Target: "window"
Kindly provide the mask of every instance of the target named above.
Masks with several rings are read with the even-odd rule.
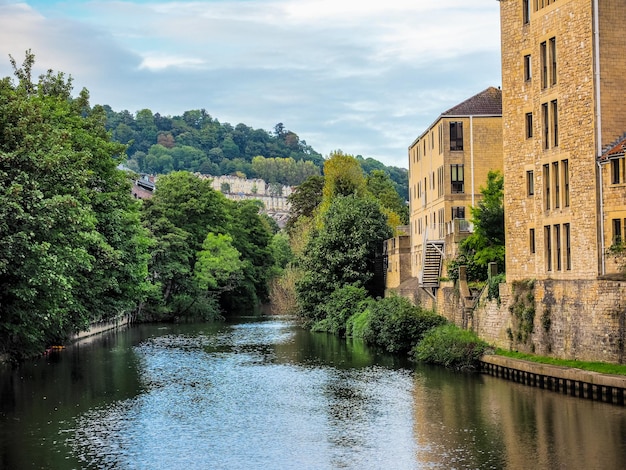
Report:
[[[562,160],[561,162],[562,170],[561,170],[563,177],[563,203],[564,207],[569,207],[570,203],[569,198],[569,169],[568,160]]]
[[[525,135],[526,133],[526,138],[532,138],[533,136],[533,116],[532,112],[528,112],[530,113],[526,113],[525,118],[526,129]]]
[[[458,207],[452,207],[452,220],[457,219],[465,219],[465,208],[464,206],[460,206]]]
[[[452,193],[464,193],[464,166],[459,164],[451,165],[451,183]]]
[[[525,55],[524,58],[524,80],[529,82],[532,78],[532,68],[531,55]]]
[[[536,250],[535,239],[535,230],[536,229],[533,228],[529,229],[529,246],[530,252],[531,254],[535,254]]]
[[[612,219],[613,235],[612,242],[615,246],[616,245],[620,244],[622,241],[622,236],[621,219]]]
[[[611,160],[611,180],[612,184],[619,184],[624,182],[624,169],[625,157],[622,157]]]
[[[542,117],[543,139],[543,143],[544,149],[549,149],[549,123],[548,104],[544,102],[541,107]]]
[[[561,259],[561,235],[560,231],[561,227],[560,225],[554,225],[553,230],[554,228],[554,244],[555,248],[556,266],[556,271],[560,271],[562,266]]]
[[[522,1],[523,15],[523,24],[528,24],[530,21],[530,0],[524,0]]]
[[[543,167],[544,194],[544,210],[550,210],[550,168],[549,164],[545,164]]]
[[[543,41],[540,45],[541,77],[541,88],[543,89],[547,88],[548,84],[548,65],[547,60],[548,62],[547,51],[547,43]]]
[[[552,134],[552,143],[553,147],[557,147],[559,145],[558,130],[558,103],[556,99],[551,102],[551,112]]]
[[[450,122],[450,150],[463,150],[463,122]]]
[[[556,39],[557,38],[553,37],[548,41],[549,45],[549,49],[550,63],[551,64],[550,71],[550,84],[554,86],[557,82],[557,67],[556,44]]]
[[[553,172],[552,170],[554,200],[554,207],[555,209],[560,207],[560,195],[559,172],[559,162],[553,162],[552,165]]]
[[[551,226],[544,226],[545,253],[546,267],[546,271],[552,271],[552,249]]]
[[[444,194],[444,168],[445,167],[441,166],[437,169],[437,181],[438,197],[442,197]]]
[[[526,172],[527,195],[530,196],[534,195],[534,171],[531,170]]]
[[[571,255],[570,232],[570,223],[565,223],[567,224],[563,224],[564,236],[565,261],[565,269],[570,271],[572,266],[571,261]]]

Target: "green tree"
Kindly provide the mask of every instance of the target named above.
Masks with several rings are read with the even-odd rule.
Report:
[[[223,195],[213,189],[209,180],[202,179],[188,172],[174,172],[159,178],[158,189],[152,199],[146,201],[142,213],[143,221],[156,238],[156,245],[152,251],[150,271],[154,283],[158,285],[159,294],[150,299],[146,306],[146,315],[150,318],[168,318],[178,316],[199,316],[203,318],[214,316],[216,307],[211,301],[213,295],[208,295],[205,283],[206,273],[197,276],[194,270],[200,253],[209,233],[226,234],[231,215],[227,201]],[[197,268],[202,269],[202,263]]]
[[[103,107],[89,108],[88,91],[82,90],[77,98],[71,98],[71,78],[49,71],[33,83],[31,73],[35,56],[29,50],[21,67],[11,58],[18,84],[7,78],[0,81],[0,218],[0,351],[22,356],[33,354],[54,342],[62,342],[71,334],[88,326],[90,322],[115,318],[134,309],[148,292],[147,275],[147,254],[150,238],[139,222],[138,203],[130,197],[130,184],[123,172],[116,170],[125,146],[110,141],[105,127],[106,111]]]
[[[398,193],[389,175],[382,170],[373,170],[366,178],[366,183],[368,191],[377,199],[384,208],[398,216],[402,224],[408,224],[409,220],[409,213],[408,206]]]
[[[462,264],[468,264],[468,280],[485,280],[487,276],[487,267],[489,262],[497,262],[499,272],[504,272],[505,266],[505,239],[503,193],[503,175],[497,171],[490,171],[488,174],[487,185],[480,190],[482,197],[477,206],[471,208],[472,220],[474,231],[460,244],[460,256],[450,265],[451,277],[456,278],[457,265]]]
[[[217,234],[210,232],[203,243],[202,250],[198,253],[194,271],[199,285],[200,289],[208,291],[220,292],[233,290],[238,284],[243,276],[243,263],[240,257],[240,253],[233,247],[231,235]]]
[[[316,321],[325,317],[320,307],[332,292],[349,284],[366,288],[370,295],[379,295],[381,286],[374,277],[376,260],[380,253],[383,241],[391,236],[391,231],[386,222],[386,217],[381,211],[377,201],[352,195],[335,197],[323,218],[322,227],[312,234],[300,262],[304,274],[297,286],[298,299],[302,316],[306,319]]]

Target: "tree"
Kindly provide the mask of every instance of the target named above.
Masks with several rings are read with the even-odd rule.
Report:
[[[368,191],[379,201],[381,205],[391,213],[396,214],[402,224],[408,224],[409,220],[409,213],[408,206],[400,196],[396,190],[392,181],[388,175],[382,170],[374,170],[366,177],[366,183]]]
[[[320,176],[311,176],[297,187],[287,198],[290,205],[290,218],[287,223],[287,229],[290,233],[293,227],[297,224],[298,220],[303,217],[312,217],[314,212],[322,200],[322,194],[324,186],[324,177]]]
[[[471,220],[474,225],[474,230],[460,245],[460,256],[452,265],[452,278],[456,278],[456,265],[463,264],[468,264],[468,279],[473,280],[485,280],[487,276],[487,267],[489,262],[497,262],[500,273],[505,271],[505,239],[503,193],[503,175],[497,171],[490,171],[488,175],[487,186],[480,189],[482,197],[477,206],[471,208]]]
[[[320,307],[333,292],[348,284],[364,287],[370,295],[380,295],[380,286],[374,277],[376,260],[380,253],[383,241],[391,236],[391,231],[387,224],[385,215],[381,212],[379,204],[374,200],[351,195],[336,197],[323,217],[322,226],[312,234],[300,262],[303,272],[303,277],[297,285],[298,298],[301,314],[306,319],[316,321],[325,317]]]
[[[233,290],[238,284],[243,276],[243,263],[240,257],[240,253],[233,247],[231,235],[217,234],[210,232],[203,243],[202,250],[198,253],[194,271],[200,289],[207,291],[221,292]]]
[[[130,195],[130,183],[123,172],[116,170],[125,146],[110,141],[105,125],[106,111],[103,107],[89,108],[88,93],[84,88],[76,99],[71,97],[71,78],[49,71],[33,83],[31,75],[35,56],[28,50],[23,65],[19,68],[11,57],[17,84],[6,78],[0,81],[0,249],[0,351],[22,356],[34,354],[50,344],[63,341],[71,334],[85,328],[93,321],[113,319],[131,311],[147,294],[147,254],[150,238],[139,222],[138,204]]]
[[[225,197],[213,189],[209,180],[205,180],[186,172],[174,172],[159,178],[158,189],[152,199],[145,201],[142,216],[145,224],[157,240],[151,254],[150,271],[152,279],[159,289],[159,294],[152,297],[146,306],[146,315],[151,318],[171,317],[185,315],[194,315],[206,318],[216,315],[216,306],[209,302],[212,296],[208,295],[206,283],[207,274],[195,275],[197,260],[209,233],[226,234],[231,215]]]

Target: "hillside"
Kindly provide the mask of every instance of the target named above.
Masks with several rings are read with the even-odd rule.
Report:
[[[106,127],[115,141],[127,145],[128,167],[137,172],[156,174],[166,174],[176,170],[184,170],[217,176],[235,174],[251,178],[262,178],[268,182],[296,186],[310,176],[322,174],[324,158],[294,132],[286,129],[282,123],[276,124],[272,132],[252,128],[242,123],[233,126],[215,119],[203,109],[186,111],[180,116],[163,116],[148,109],[141,110],[134,114],[126,110],[118,112],[105,105],[107,117]],[[408,200],[408,173],[406,169],[386,166],[377,160],[356,156],[365,172],[369,174],[372,170],[383,170],[390,176],[402,198]]]

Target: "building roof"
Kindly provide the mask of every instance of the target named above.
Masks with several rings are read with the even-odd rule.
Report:
[[[607,160],[613,157],[623,156],[626,152],[626,133],[623,136],[603,149],[602,156],[601,154],[600,160]]]
[[[502,91],[498,88],[494,87],[490,87],[451,108],[442,114],[442,116],[460,116],[483,115],[502,115]]]

